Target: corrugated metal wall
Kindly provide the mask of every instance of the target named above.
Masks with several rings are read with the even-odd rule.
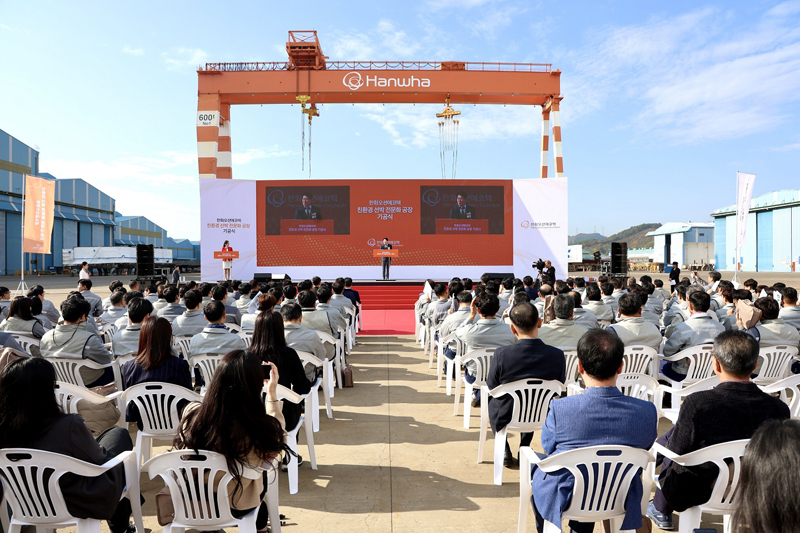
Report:
[[[756,213],[749,213],[747,223],[744,249],[740,253],[744,258],[744,262],[742,266],[742,270],[757,270],[757,224]]]
[[[104,225],[94,224],[92,226],[92,246],[100,247],[104,245]]]
[[[14,272],[20,270],[21,263],[22,239],[21,233],[22,229],[22,219],[21,214],[6,212],[5,238],[6,261],[5,265],[6,275],[14,275]]]
[[[726,240],[726,217],[722,217],[715,219],[714,224],[715,222],[714,234],[722,237],[715,240],[714,250],[715,264],[715,268],[722,270],[727,267]]]
[[[774,269],[773,258],[773,211],[764,211],[756,214],[757,220],[756,236],[757,240],[757,270],[762,271],[771,271]]]
[[[683,265],[685,263],[684,244],[684,234],[680,233],[671,234],[671,246],[670,251],[671,253],[670,262],[674,262],[677,261],[679,265]]]
[[[63,220],[63,248],[68,249],[73,248],[78,246],[78,221]]]
[[[736,264],[740,259],[735,257],[736,255],[736,219],[734,215],[725,217],[726,225],[724,237],[725,239],[726,256],[727,262],[726,270],[736,270]],[[740,249],[739,256],[741,257],[742,252]]]
[[[779,272],[787,272],[791,271],[792,244],[792,209],[787,208],[773,210],[773,234],[772,238],[773,250],[773,270]]]

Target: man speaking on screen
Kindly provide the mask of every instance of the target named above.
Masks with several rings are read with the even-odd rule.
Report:
[[[450,209],[450,219],[475,219],[475,208],[466,204],[467,195],[462,192],[457,194],[457,198],[456,199],[457,205]]]
[[[295,212],[295,219],[300,220],[321,220],[322,216],[320,208],[312,205],[313,195],[308,192],[302,194],[301,200],[302,206],[297,208]]]
[[[383,280],[390,280],[389,272],[391,261],[391,257],[382,257],[382,266]],[[388,238],[385,237],[380,247],[381,250],[388,250],[392,249],[392,245],[389,242]]]

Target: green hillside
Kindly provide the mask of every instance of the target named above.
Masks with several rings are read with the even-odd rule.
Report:
[[[628,249],[641,248],[652,248],[653,244],[653,238],[645,236],[647,233],[660,227],[662,223],[648,223],[631,227],[611,236],[601,239],[588,239],[576,244],[582,244],[584,252],[589,252],[600,251],[605,254],[610,248],[611,242],[627,242]],[[572,239],[570,239],[570,244],[572,243]]]

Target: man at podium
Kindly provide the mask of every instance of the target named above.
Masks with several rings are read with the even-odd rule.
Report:
[[[322,220],[322,214],[320,208],[312,205],[313,195],[307,192],[302,195],[301,200],[302,206],[297,208],[295,212],[295,219],[300,220]]]
[[[456,200],[457,205],[450,209],[450,219],[475,219],[475,208],[466,204],[466,199],[467,197],[465,193],[458,193]]]
[[[390,278],[389,273],[391,261],[391,257],[381,257],[382,265],[382,270],[383,280],[389,280]],[[381,250],[388,250],[392,249],[392,245],[389,243],[389,239],[385,237],[380,247]]]

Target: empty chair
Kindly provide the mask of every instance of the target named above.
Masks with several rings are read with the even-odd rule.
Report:
[[[286,427],[286,443],[295,454],[290,454],[287,469],[289,480],[289,490],[290,494],[296,494],[298,491],[298,459],[296,455],[297,451],[298,443],[297,435],[301,427],[304,427],[310,461],[312,470],[317,470],[317,466],[314,446],[313,431],[313,424],[309,424],[305,421],[305,417],[301,416],[294,428]],[[285,387],[278,385],[277,394],[280,400],[288,401],[298,405],[304,401],[304,397]]]
[[[757,366],[758,376],[752,381],[760,386],[776,382],[790,375],[790,368],[793,361],[799,352],[797,346],[778,345],[759,348],[759,365]]]
[[[318,391],[320,386],[322,387],[326,410],[327,417],[332,419],[332,412],[331,399],[333,396],[334,385],[333,380],[333,363],[326,358],[321,360],[309,353],[297,350],[297,354],[304,366],[308,365],[312,365],[323,370],[322,377],[317,379],[312,385],[308,398],[306,400],[306,414],[311,412],[313,416],[313,426],[315,432],[319,431],[319,400]],[[311,404],[309,407],[309,400],[311,400]]]
[[[677,421],[682,399],[697,391],[708,390],[720,384],[720,378],[714,375],[685,387],[677,388],[661,385],[662,393],[662,398],[664,393],[671,393],[671,407],[668,408],[663,406],[663,400],[661,406],[656,406],[659,410],[659,415],[668,419],[674,424]]]
[[[528,512],[531,506],[532,490],[532,464],[546,473],[567,469],[575,479],[570,504],[562,513],[562,518],[584,522],[611,521],[611,532],[620,532],[626,513],[625,503],[631,485],[654,459],[650,452],[640,449],[626,446],[604,445],[566,451],[541,459],[528,447],[520,448],[520,492],[518,526],[518,533],[526,532]],[[562,531],[561,525],[544,521],[544,531],[548,533],[558,533]]]
[[[675,362],[684,359],[688,359],[688,366],[686,377],[680,381],[676,381],[666,376],[659,371],[658,379],[667,381],[671,384],[673,388],[680,388],[696,382],[704,380],[714,375],[712,361],[713,344],[702,344],[688,348],[672,356],[666,357],[660,357],[661,361]]]
[[[530,379],[525,379],[504,384],[491,390],[489,394],[495,398],[505,395],[512,395],[514,402],[511,421],[503,428],[498,430],[495,436],[494,453],[494,483],[502,486],[503,468],[503,460],[508,430],[524,433],[529,433],[541,428],[545,421],[550,403],[554,396],[559,395],[564,391],[564,385],[558,381]],[[482,460],[483,442],[479,442],[480,459]]]
[[[658,354],[656,350],[648,346],[640,345],[630,345],[625,347],[623,362],[623,373],[631,373],[646,374],[654,377],[658,376],[658,370],[656,367],[658,358]]]
[[[180,425],[182,408],[191,401],[201,401],[202,397],[194,392],[178,385],[166,383],[151,382],[135,385],[124,391],[118,400],[120,412],[125,413],[129,404],[133,403],[137,408],[142,425],[142,429],[137,432],[135,448],[139,465],[150,459],[153,440],[166,440],[171,444]]]
[[[459,377],[458,375],[462,364],[464,364],[464,360],[467,356],[476,357],[482,357],[489,354],[493,354],[497,347],[493,347],[491,348],[484,348],[473,350],[462,357],[456,357],[453,363],[454,370],[455,388],[454,411],[453,416],[456,416],[458,412],[458,406],[460,398],[460,387],[462,382],[469,384],[463,376]],[[470,403],[470,398],[466,394],[466,389],[465,391],[465,403]],[[488,372],[488,361],[483,373],[483,377],[485,381],[485,373]],[[470,394],[474,387],[470,387],[469,386]]]

